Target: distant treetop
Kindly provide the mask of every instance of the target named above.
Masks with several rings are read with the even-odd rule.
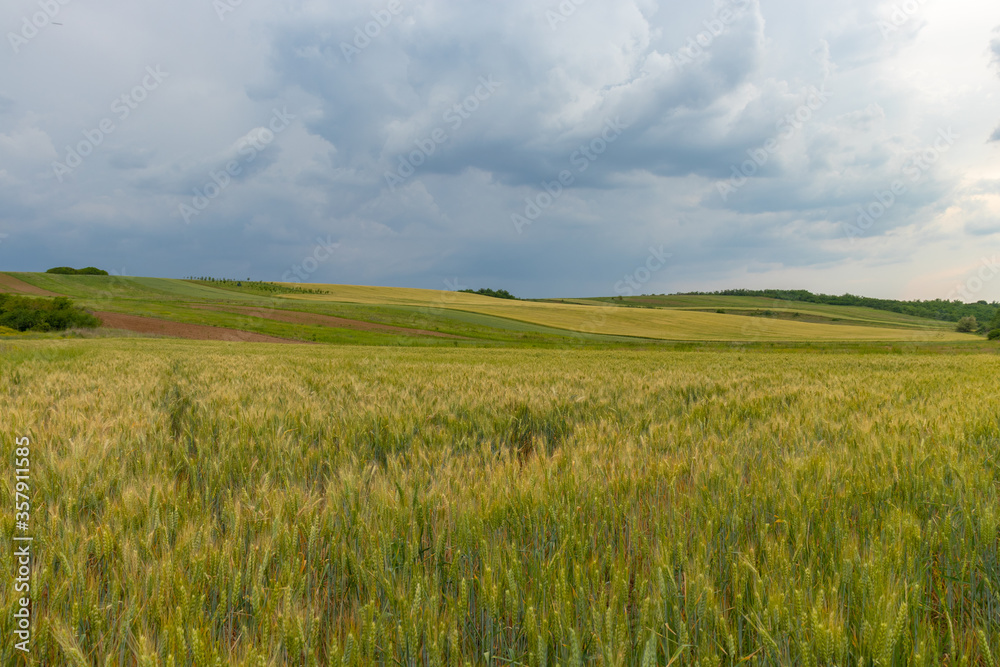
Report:
[[[80,269],[75,269],[71,267],[55,267],[49,269],[45,272],[51,274],[72,275],[101,275],[105,276],[109,275],[107,271],[96,268],[91,266]]]
[[[217,278],[209,276],[189,276],[184,280],[210,286],[227,289],[239,288],[239,291],[261,294],[284,294],[288,293],[311,294],[329,294],[328,291],[315,288],[308,288],[263,281],[255,281],[248,278],[244,280],[232,278]]]
[[[482,295],[497,298],[515,300],[519,299],[504,289],[495,290],[488,288],[482,288],[478,290],[466,289],[458,291],[465,293],[469,293]]]
[[[763,297],[780,300],[805,302],[829,305],[857,306],[939,320],[956,322],[964,317],[973,316],[980,321],[989,321],[1000,313],[1000,304],[981,300],[975,303],[968,303],[938,299],[934,300],[925,300],[903,301],[865,297],[848,294],[838,296],[822,294],[815,294],[805,290],[782,290],[774,289],[760,290],[735,289],[712,292],[692,292],[685,295],[708,295],[754,297]]]

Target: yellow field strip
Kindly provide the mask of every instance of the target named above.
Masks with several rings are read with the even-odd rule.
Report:
[[[742,341],[746,340],[789,341],[974,341],[974,336],[943,331],[809,323],[734,315],[667,309],[638,309],[602,306],[500,300],[474,294],[420,289],[333,285],[314,286],[330,293],[321,295],[288,295],[283,298],[308,301],[417,306],[465,311],[578,332],[683,341]]]

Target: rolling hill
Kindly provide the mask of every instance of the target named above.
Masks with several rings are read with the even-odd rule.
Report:
[[[291,283],[267,285],[274,293],[261,293],[260,286],[164,278],[10,273],[0,275],[0,290],[39,295],[66,295],[104,319],[109,328],[127,329],[145,335],[205,337],[206,326],[220,339],[390,345],[528,345],[541,346],[651,344],[677,342],[864,343],[868,342],[919,343],[974,343],[982,338],[954,332],[950,323],[866,308],[738,296],[678,295],[621,300],[609,298],[545,300],[509,300],[469,293],[407,288],[312,284],[308,292]]]

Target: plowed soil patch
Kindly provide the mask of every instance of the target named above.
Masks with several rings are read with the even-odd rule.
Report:
[[[4,273],[0,273],[0,292],[8,292],[39,296],[61,296],[61,295],[35,286],[9,275]]]
[[[318,314],[277,309],[238,307],[219,308],[203,305],[192,305],[193,308],[235,313],[290,323],[305,324],[311,324],[345,329],[415,336],[428,336],[455,339],[463,339],[459,336],[438,332],[379,324]]]
[[[94,312],[101,319],[104,327],[188,339],[246,342],[296,343],[303,342],[233,329],[202,325],[181,323],[162,319],[108,312]]]

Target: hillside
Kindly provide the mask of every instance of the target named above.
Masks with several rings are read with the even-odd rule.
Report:
[[[984,300],[972,303],[942,300],[920,300],[904,301],[866,297],[849,294],[839,295],[815,294],[805,290],[750,290],[739,289],[718,291],[711,293],[691,293],[678,296],[721,296],[756,297],[779,301],[787,301],[827,305],[863,307],[877,310],[903,314],[921,318],[955,322],[963,317],[974,316],[980,321],[990,321],[1000,308],[999,303],[989,303]]]
[[[0,289],[16,293],[67,296],[105,320],[106,327],[147,335],[214,339],[385,345],[460,346],[593,346],[704,342],[833,343],[845,342],[954,343],[983,341],[978,337],[955,333],[950,323],[864,307],[798,302],[751,296],[703,295],[527,301],[494,298],[476,293],[366,286],[228,282],[113,276],[12,273],[0,275]]]
[[[559,300],[563,302],[588,305],[603,304],[629,308],[648,308],[696,311],[786,319],[820,323],[899,328],[932,329],[949,331],[954,330],[955,322],[932,319],[860,306],[848,306],[781,300],[761,297],[711,295],[652,295],[648,296],[621,298],[601,297],[589,299]]]

